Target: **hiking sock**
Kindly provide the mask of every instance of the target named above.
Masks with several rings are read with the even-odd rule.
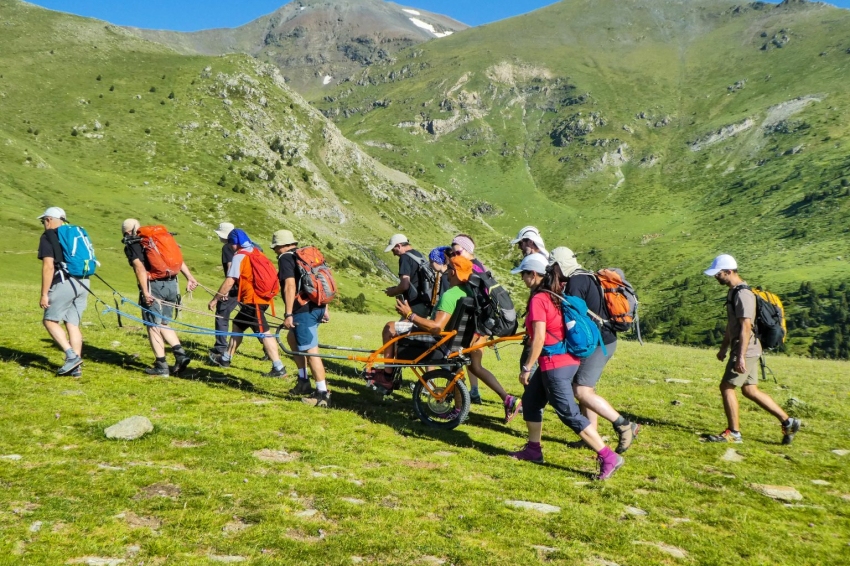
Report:
[[[740,432],[739,430],[729,429],[731,433],[736,434],[740,434]]]
[[[298,371],[298,379],[304,380],[308,380],[307,368],[306,367],[304,368],[299,368]]]
[[[316,384],[316,389],[320,392],[326,392],[328,391],[326,382],[327,381],[323,380],[321,381],[317,381]]]
[[[231,357],[229,353],[228,352],[224,352],[226,353],[221,354],[221,361],[226,362],[227,362],[231,361]]]
[[[786,427],[790,426],[790,425],[792,421],[790,417],[789,418],[781,422],[782,426]]]
[[[534,442],[529,441],[527,444],[528,448],[530,448],[536,450],[541,450],[541,443],[539,442]]]
[[[470,388],[470,396],[473,397],[480,397],[479,390],[477,386]]]
[[[167,367],[167,361],[165,356],[161,357],[156,357],[155,360],[156,365],[160,367]]]
[[[77,357],[77,355],[73,348],[70,348],[65,351],[66,358],[69,359],[73,359]]]
[[[604,446],[603,449],[598,452],[599,457],[605,461],[616,460],[617,456],[608,446]]]
[[[275,361],[273,361],[272,364],[274,370],[281,370],[285,367],[284,366],[283,362],[279,360]]]
[[[181,344],[177,344],[179,345],[172,346],[172,352],[175,356],[176,357],[184,357],[186,354],[184,349]]]
[[[621,415],[612,423],[614,428],[622,427],[623,426],[629,424],[629,422],[626,418]]]

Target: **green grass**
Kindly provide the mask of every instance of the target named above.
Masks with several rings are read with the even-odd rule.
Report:
[[[743,463],[720,460],[728,446],[699,443],[699,434],[725,428],[717,386],[722,367],[712,351],[624,341],[598,389],[616,408],[646,424],[620,471],[604,485],[589,480],[596,467],[592,453],[564,446],[576,437],[547,410],[544,427],[545,466],[516,462],[505,455],[524,443],[522,418],[505,427],[496,395],[484,390],[485,405],[474,407],[470,421],[452,432],[434,431],[412,419],[409,392],[383,402],[356,377],[351,363],[328,363],[333,408],[327,411],[310,408],[284,394],[293,381],[259,377],[267,368],[255,341],[247,340],[230,370],[212,369],[201,360],[211,341],[184,336],[195,359],[186,378],[149,378],[140,369],[153,360],[141,328],[117,329],[114,314],[99,321],[93,303],[86,312],[84,377],[78,381],[53,375],[61,356],[42,329],[36,287],[6,284],[0,314],[0,386],[4,392],[0,455],[19,454],[21,460],[0,459],[0,564],[64,564],[84,556],[123,558],[127,564],[212,564],[210,556],[241,555],[252,564],[351,564],[354,556],[375,564],[426,564],[437,558],[453,564],[592,563],[596,557],[622,564],[842,564],[850,560],[849,479],[847,461],[830,450],[850,448],[846,415],[850,406],[850,368],[847,363],[779,357],[769,359],[779,381],[760,385],[782,405],[792,397],[803,402],[803,427],[792,447],[780,446],[780,426],[768,415],[742,399]],[[384,316],[337,313],[320,331],[323,343],[375,347]],[[138,441],[108,441],[102,429],[134,414],[151,418],[156,430]],[[506,348],[500,362],[489,352],[484,361],[511,393],[521,392],[516,376],[518,348]],[[750,489],[751,483],[793,486],[804,496],[799,506],[789,508]],[[561,513],[547,515],[508,508],[505,500],[524,500],[561,506]],[[252,456],[264,448],[301,454],[290,463],[267,463]],[[635,541],[668,544],[689,553],[683,561]],[[645,517],[626,514],[626,505],[646,510]],[[188,317],[199,324],[209,324],[209,318]],[[690,380],[684,384],[665,382],[670,378]],[[614,437],[606,423],[601,432]],[[203,307],[198,297],[189,305]]]

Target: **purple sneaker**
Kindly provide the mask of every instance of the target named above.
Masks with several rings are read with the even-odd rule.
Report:
[[[605,480],[611,477],[618,469],[624,465],[625,461],[623,457],[613,452],[611,452],[605,456],[599,455],[598,460],[600,468],[599,473],[596,478],[598,480]]]
[[[528,461],[539,464],[544,463],[544,460],[540,443],[536,446],[532,446],[531,443],[527,443],[520,451],[510,452],[509,456],[518,460]]]

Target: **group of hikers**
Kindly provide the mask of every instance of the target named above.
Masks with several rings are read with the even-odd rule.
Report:
[[[571,249],[559,246],[548,252],[539,229],[526,225],[511,242],[524,256],[512,273],[518,274],[530,293],[525,307],[525,338],[518,379],[524,390],[521,398],[509,394],[483,363],[483,348],[469,352],[468,369],[472,404],[482,404],[479,380],[501,397],[506,424],[521,412],[528,431],[527,443],[510,457],[537,463],[544,462],[541,441],[544,408],[550,404],[559,419],[581,438],[572,446],[589,448],[598,454],[600,481],[608,478],[625,463],[623,456],[638,435],[642,427],[617,411],[596,391],[600,377],[617,350],[618,332],[628,327],[616,323],[607,293],[622,291],[623,279],[612,289],[601,283],[604,273],[585,270]],[[320,252],[311,247],[300,248],[291,230],[277,230],[270,244],[277,257],[277,269],[245,231],[225,221],[214,231],[222,243],[221,260],[224,278],[207,307],[215,313],[215,343],[208,355],[211,364],[227,368],[245,335],[258,337],[272,366],[266,377],[286,377],[276,340],[267,321],[268,310],[274,316],[274,298],[281,289],[285,308],[282,319],[289,348],[296,352],[297,382],[290,392],[314,407],[330,407],[330,395],[319,350],[318,328],[330,319],[329,303],[336,291],[331,278],[315,275],[325,264]],[[385,344],[412,332],[426,332],[439,337],[462,300],[479,292],[473,284],[476,275],[492,280],[492,274],[475,256],[475,240],[467,234],[456,234],[450,245],[434,248],[426,257],[402,234],[393,235],[384,251],[398,257],[398,284],[385,289],[401,319],[385,324],[381,334]],[[80,323],[89,293],[89,279],[97,265],[86,230],[69,224],[63,209],[51,206],[39,217],[44,227],[37,254],[42,263],[41,305],[44,326],[66,357],[57,375],[82,376],[82,338]],[[200,286],[183,260],[173,236],[163,226],[144,226],[131,217],[121,225],[126,257],[136,276],[142,314],[155,360],[145,373],[161,376],[180,375],[191,361],[169,323],[179,305],[178,274],[184,274],[189,292]],[[720,254],[704,273],[727,287],[727,325],[718,360],[728,359],[720,387],[728,427],[722,434],[705,436],[709,442],[741,442],[736,389],[778,419],[782,426],[782,444],[790,444],[800,427],[800,421],[789,417],[770,396],[758,389],[758,364],[761,348],[755,329],[757,298],[740,276],[734,257]],[[595,321],[598,345],[583,353],[569,347],[577,320],[567,321],[566,311],[576,303]],[[389,393],[396,387],[392,367],[373,367],[364,375],[375,388]],[[598,431],[599,416],[611,423],[618,439],[614,451],[606,445]],[[476,332],[471,345],[491,339]],[[167,364],[166,345],[172,349],[174,365]]]

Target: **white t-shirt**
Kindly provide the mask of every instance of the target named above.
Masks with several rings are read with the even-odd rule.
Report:
[[[240,277],[240,270],[241,262],[247,257],[245,254],[239,253],[242,249],[252,254],[253,247],[248,247],[246,248],[242,248],[235,253],[233,258],[231,262],[230,268],[227,273],[227,277],[230,277],[238,280]]]

